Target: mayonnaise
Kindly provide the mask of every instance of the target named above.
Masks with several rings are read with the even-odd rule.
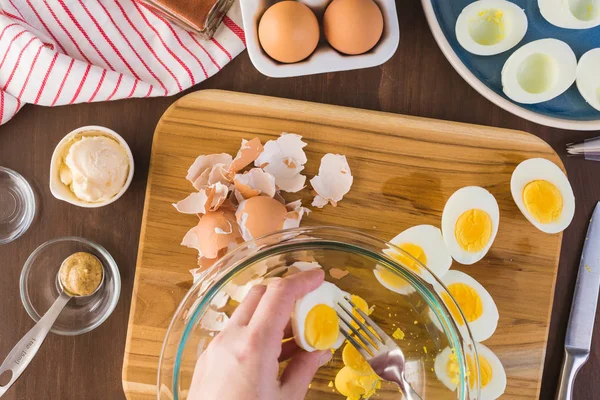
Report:
[[[60,181],[71,189],[75,196],[81,200],[89,202],[100,202],[108,200],[117,195],[124,186],[128,176],[130,166],[126,151],[119,143],[111,138],[100,134],[96,136],[87,135],[76,139],[68,148],[59,169]]]

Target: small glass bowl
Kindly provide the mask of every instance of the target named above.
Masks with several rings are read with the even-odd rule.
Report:
[[[25,233],[30,226],[35,216],[36,205],[36,201],[34,193],[30,185],[25,178],[18,173],[10,169],[4,167],[0,167],[0,245],[10,243]]]
[[[33,251],[25,263],[20,278],[20,291],[22,303],[30,317],[37,323],[54,302],[61,292],[58,280],[58,272],[62,263],[67,257],[76,252],[87,252],[96,256],[104,266],[104,281],[100,289],[93,296],[71,299],[56,321],[51,331],[59,335],[72,336],[81,334],[91,331],[101,324],[110,316],[117,304],[120,294],[121,284],[120,275],[117,264],[108,251],[101,246],[91,241],[78,237],[64,237],[51,240],[43,244]]]
[[[325,278],[346,292],[360,296],[374,308],[371,318],[390,335],[399,327],[406,337],[396,341],[405,354],[405,376],[422,399],[472,400],[479,398],[479,374],[472,375],[473,387],[470,383],[467,360],[477,360],[475,345],[461,312],[458,324],[444,302],[449,300],[459,310],[458,306],[443,284],[424,266],[398,247],[354,230],[330,227],[303,227],[279,232],[245,243],[222,258],[197,280],[180,304],[171,322],[164,341],[159,364],[157,387],[157,399],[182,400],[187,398],[197,360],[217,333],[209,329],[216,315],[206,310],[217,309],[231,315],[238,303],[230,301],[222,307],[222,295],[230,284],[243,285],[258,279],[280,276],[296,261],[317,261],[325,271]],[[347,398],[328,386],[343,365],[341,348],[334,353],[332,361],[319,369],[306,396],[307,400],[342,399]],[[436,356],[448,348],[455,349],[458,369],[458,381],[455,390],[450,390],[435,374]],[[405,281],[402,291],[392,291],[382,285],[375,275],[376,270],[384,270]],[[400,398],[397,386],[389,382],[384,382],[374,397],[381,400]],[[349,271],[348,275],[340,279],[333,279],[334,268]],[[407,266],[397,255],[411,264]],[[412,270],[418,262],[418,272]]]

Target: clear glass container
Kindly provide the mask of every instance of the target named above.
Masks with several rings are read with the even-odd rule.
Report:
[[[36,201],[34,193],[30,185],[24,177],[12,170],[4,167],[0,167],[0,245],[10,243],[25,233],[30,226],[35,216],[36,206]]]
[[[479,380],[477,374],[470,376],[474,383],[470,387],[466,359],[477,360],[474,342],[464,320],[457,323],[442,300],[443,295],[454,301],[442,283],[421,264],[418,274],[392,254],[403,254],[406,260],[418,261],[397,247],[356,231],[340,228],[321,227],[317,228],[300,228],[276,233],[242,245],[221,259],[195,283],[182,301],[173,318],[165,338],[159,364],[157,394],[159,399],[186,399],[197,360],[216,333],[207,330],[207,311],[214,306],[228,284],[242,285],[253,280],[283,275],[295,261],[317,261],[326,272],[326,279],[345,291],[363,297],[374,309],[371,317],[390,335],[399,327],[406,337],[397,341],[406,358],[406,375],[413,388],[425,399],[477,399],[479,392]],[[307,394],[307,399],[346,399],[328,385],[343,366],[340,347],[335,353],[331,362],[319,369]],[[434,369],[436,355],[449,347],[454,349],[459,370],[457,388],[452,392],[437,378]],[[376,278],[374,272],[378,268],[406,281],[403,294],[387,289]],[[385,381],[374,398],[381,399],[399,399],[398,387]],[[330,272],[332,268],[347,270],[349,274],[340,279],[334,279]],[[222,310],[230,316],[237,303],[230,300]]]
[[[54,324],[51,332],[62,335],[70,336],[82,334],[91,331],[101,324],[110,316],[117,304],[120,294],[121,284],[120,275],[117,264],[108,251],[98,244],[83,238],[75,237],[63,237],[48,241],[34,250],[24,264],[20,279],[20,291],[22,303],[30,317],[36,322],[44,315],[59,295],[61,290],[58,278],[58,273],[63,261],[69,256],[76,252],[87,252],[97,257],[103,265],[104,273],[104,282],[95,294],[88,297],[79,298],[75,297],[70,300]]]

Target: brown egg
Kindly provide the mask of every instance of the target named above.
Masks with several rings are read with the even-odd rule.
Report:
[[[365,53],[374,47],[381,37],[383,30],[383,17],[381,11],[377,5],[373,0],[333,0],[327,8],[325,12],[323,20],[325,37],[332,47],[345,54],[354,55]]]
[[[236,241],[241,235],[233,211],[227,209],[221,210],[209,212],[202,216],[196,228],[196,234],[198,238],[199,250],[205,258],[212,259],[218,257],[220,250],[226,248],[229,244],[238,242]]]
[[[282,1],[271,6],[263,15],[259,23],[258,32],[259,40],[262,47],[269,56],[278,61],[285,63],[292,63],[300,61],[308,57],[316,49],[319,39],[319,25],[316,17],[312,10],[304,4],[294,1]]]
[[[287,215],[287,209],[282,203],[268,196],[255,196],[244,201],[240,204],[236,213],[237,221],[242,231],[245,240],[250,240],[282,229]]]

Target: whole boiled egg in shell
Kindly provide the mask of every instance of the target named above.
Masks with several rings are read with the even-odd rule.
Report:
[[[471,354],[466,354],[466,360],[468,379],[469,385],[471,389],[475,389],[475,378],[479,374],[480,388],[480,398],[487,400],[495,400],[503,394],[506,388],[506,373],[501,362],[495,354],[486,346],[480,343],[475,344],[479,366],[479,373],[477,373],[477,365],[474,358]],[[448,389],[455,391],[460,381],[460,368],[455,350],[447,347],[435,357],[434,370],[437,377]]]
[[[460,271],[454,270],[450,270],[441,279],[450,294],[452,298],[446,293],[442,293],[442,299],[457,324],[463,326],[467,322],[474,340],[480,342],[485,340],[492,336],[496,329],[499,319],[499,315],[497,307],[493,299],[487,290],[478,282],[470,276]],[[457,303],[463,315],[456,306]]]
[[[452,259],[445,245],[440,229],[431,225],[419,225],[407,229],[389,241],[404,252],[398,251],[392,247],[384,250],[385,253],[395,259],[403,266],[409,269],[417,275],[422,275],[423,265],[427,267],[430,271],[438,277],[443,276],[449,269],[452,263]],[[379,265],[374,271],[375,276],[380,283],[389,290],[402,294],[408,294],[414,291],[411,285],[396,273],[387,268]]]
[[[518,103],[529,104],[539,103],[553,99],[563,93],[574,83],[576,78],[577,60],[573,51],[568,44],[557,39],[549,38],[530,42],[516,50],[506,61],[501,72],[501,76],[503,91],[509,98]]]
[[[338,303],[345,302],[344,297],[348,295],[333,284],[328,282],[323,282],[318,288],[307,294],[296,302],[292,316],[292,327],[295,340],[298,346],[307,351],[311,352],[317,350],[338,349],[343,343],[345,338],[340,330],[340,322],[336,310]]]
[[[514,171],[511,178],[511,194],[518,207],[525,217],[538,229],[547,233],[557,233],[563,231],[572,221],[575,209],[575,200],[572,188],[566,176],[558,166],[549,160],[538,158],[533,158],[521,162]]]
[[[485,56],[498,54],[513,48],[523,39],[528,27],[527,17],[522,9],[514,3],[504,0],[478,0],[466,6],[457,19],[455,30],[458,41],[464,49],[474,54]]]
[[[482,259],[488,252],[497,234],[499,223],[499,208],[496,200],[492,194],[483,188],[475,186],[468,186],[460,189],[453,193],[446,203],[442,215],[442,235],[447,248],[453,259],[464,265],[471,265]]]

